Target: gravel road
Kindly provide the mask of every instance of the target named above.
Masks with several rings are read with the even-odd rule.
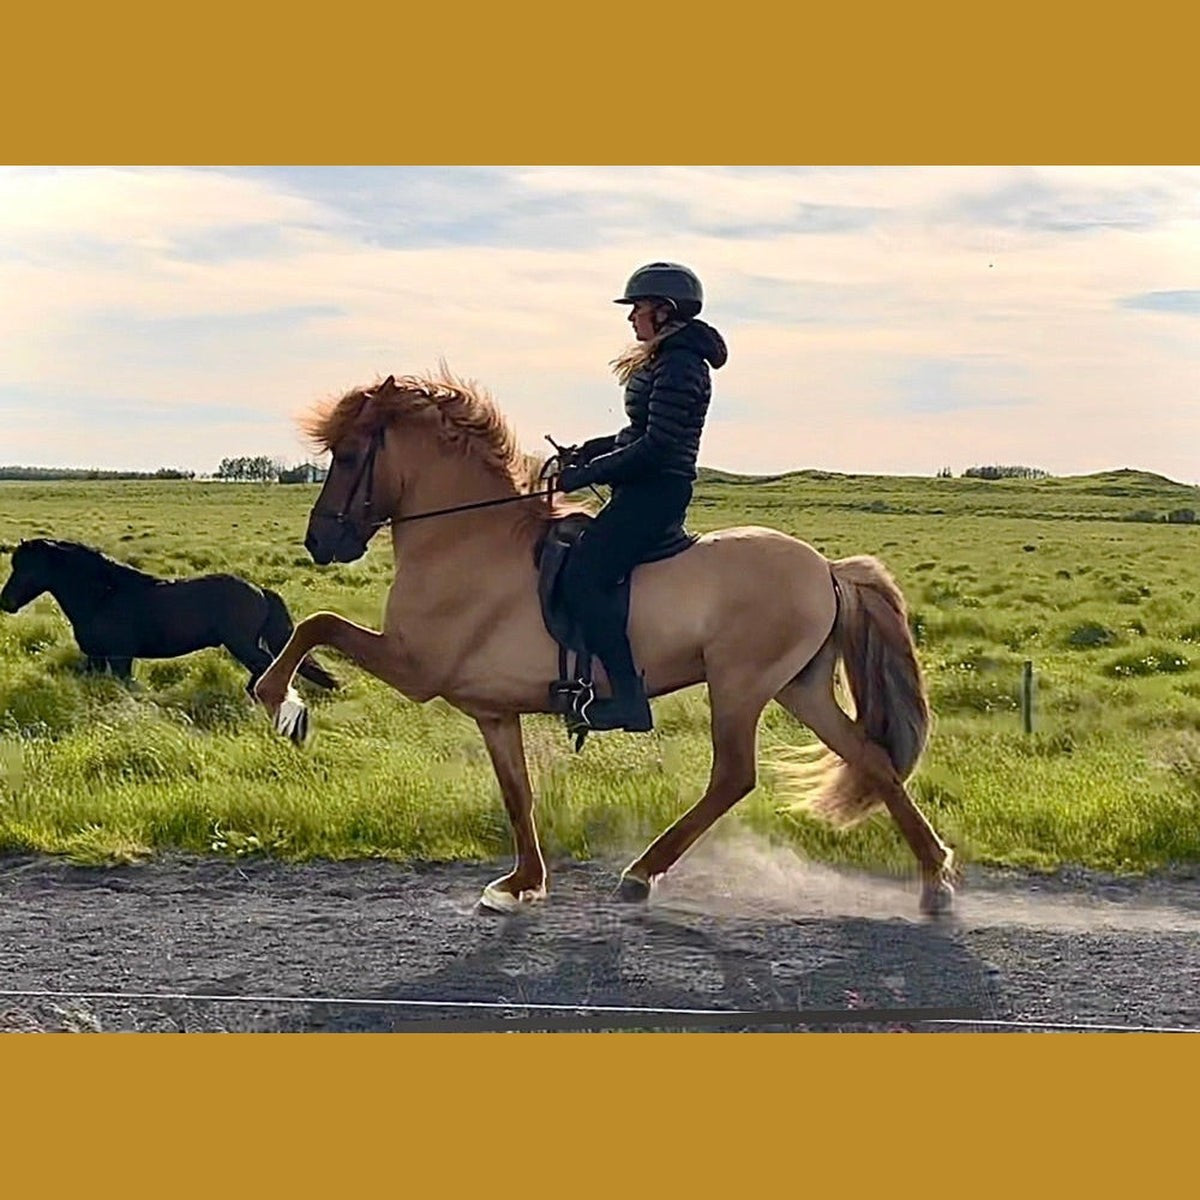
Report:
[[[950,1011],[954,1018],[1200,1028],[1200,880],[1179,877],[1134,881],[1076,872],[1049,877],[970,871],[954,919],[933,924],[917,916],[915,885],[819,867],[739,835],[698,846],[644,907],[624,906],[611,895],[619,862],[552,863],[551,896],[543,906],[508,918],[481,913],[474,907],[482,886],[504,868],[496,864],[395,865],[378,861],[295,865],[263,860],[164,858],[133,866],[82,869],[44,856],[0,860],[0,1030],[291,1031],[477,1030],[506,1020],[508,1028],[757,1028],[960,1029],[962,1024],[924,1025],[903,1011],[869,1020],[874,1009]],[[770,1018],[605,1013],[579,1014],[570,1005],[784,1013]],[[155,998],[17,996],[43,991],[153,993]],[[245,1001],[162,998],[164,993],[256,997]],[[421,1005],[351,1004],[350,1000],[424,1001]],[[450,1001],[513,1007],[451,1007]]]

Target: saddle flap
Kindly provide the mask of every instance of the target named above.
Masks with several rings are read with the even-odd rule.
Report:
[[[535,547],[534,556],[539,573],[538,590],[543,617],[547,630],[561,647],[579,654],[587,654],[589,650],[580,627],[565,603],[559,585],[564,567],[572,550],[594,519],[589,513],[573,513],[549,523],[545,533]],[[666,531],[663,537],[643,554],[638,563],[661,561],[690,547],[699,537],[678,525]],[[630,579],[628,574],[617,586],[623,610],[628,614]]]
[[[561,647],[580,655],[588,653],[581,629],[565,603],[559,584],[570,552],[593,519],[588,513],[577,513],[553,521],[535,548],[535,562],[539,569],[538,590],[544,623],[549,633]]]

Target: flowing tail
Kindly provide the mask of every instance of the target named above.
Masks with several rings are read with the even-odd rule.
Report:
[[[291,635],[294,625],[285,603],[279,594],[267,588],[261,588],[267,603],[267,616],[259,635],[272,655],[277,657]],[[339,686],[337,680],[309,654],[300,664],[297,672],[314,683],[329,690],[334,690]]]
[[[930,713],[925,685],[907,618],[904,596],[884,564],[872,556],[855,556],[830,563],[840,600],[832,638],[856,713],[856,722],[867,739],[883,748],[902,781],[910,777],[926,745],[930,724]],[[805,807],[836,826],[845,827],[861,821],[883,802],[876,782],[863,770],[827,750],[813,765],[820,773],[820,786]]]

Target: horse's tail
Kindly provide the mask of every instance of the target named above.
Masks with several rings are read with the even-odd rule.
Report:
[[[279,594],[269,588],[262,588],[267,607],[267,614],[259,635],[271,654],[277,657],[291,635],[294,625],[285,602]],[[321,687],[331,690],[338,688],[338,681],[309,654],[297,668],[300,674]]]
[[[908,622],[904,597],[885,565],[872,556],[853,556],[829,564],[839,593],[839,606],[832,637],[856,712],[856,721],[866,738],[885,749],[901,781],[909,778],[926,746],[931,719],[925,685]],[[849,826],[863,819],[882,802],[877,783],[864,771],[828,751],[816,765],[822,768],[822,784],[805,807],[837,826]]]

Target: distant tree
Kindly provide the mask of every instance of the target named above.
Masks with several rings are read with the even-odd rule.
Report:
[[[54,481],[59,480],[138,480],[161,479],[194,479],[195,472],[186,472],[172,468],[160,468],[153,472],[128,471],[93,468],[47,468],[10,465],[0,467],[0,480]]]
[[[278,471],[278,464],[266,455],[253,456],[241,456],[222,459],[215,474],[217,478],[236,481],[252,481],[267,482],[276,479]]]
[[[939,469],[936,476],[938,478],[953,478],[953,473],[951,467],[946,466]]]
[[[1016,465],[1011,466],[989,465],[987,466],[973,466],[966,469],[963,473],[963,477],[991,480],[1006,478],[1039,479],[1048,478],[1050,473],[1039,468]]]
[[[326,469],[312,462],[305,462],[289,467],[282,459],[260,455],[251,457],[247,456],[223,458],[212,476],[217,479],[235,481],[303,483],[324,481]]]

